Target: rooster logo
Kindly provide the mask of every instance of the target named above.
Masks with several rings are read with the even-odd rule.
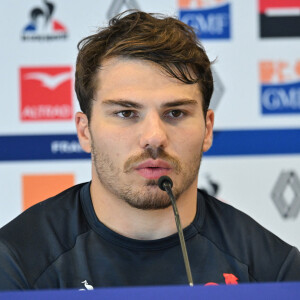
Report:
[[[85,288],[83,289],[79,289],[79,291],[94,290],[94,287],[92,285],[88,284],[87,280],[82,281],[84,282],[80,282],[83,283]]]
[[[52,19],[53,14],[55,9],[55,5],[52,3],[48,1],[44,0],[43,2],[43,6],[39,7],[35,7],[31,10],[30,15],[30,22],[26,25],[24,29],[24,33],[33,33],[42,30],[42,31],[49,27],[51,32],[51,30],[58,33],[59,32],[66,32],[66,30],[65,26],[58,21]]]

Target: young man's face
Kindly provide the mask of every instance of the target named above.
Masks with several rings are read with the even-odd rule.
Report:
[[[173,78],[168,77],[159,66],[153,63],[134,59],[111,58],[105,61],[98,74],[97,89],[93,103],[91,117],[88,129],[86,117],[82,114],[77,115],[77,127],[82,129],[79,138],[84,150],[92,153],[92,182],[113,196],[124,200],[132,206],[141,209],[158,209],[168,207],[170,203],[167,194],[159,189],[156,182],[160,176],[167,175],[173,179],[173,191],[176,198],[189,189],[196,189],[198,172],[203,151],[207,151],[212,143],[213,112],[209,111],[205,120],[202,107],[202,96],[197,84],[192,85],[184,84]]]

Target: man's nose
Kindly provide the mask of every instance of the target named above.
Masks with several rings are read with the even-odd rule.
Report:
[[[168,139],[166,129],[166,125],[160,117],[158,113],[151,113],[143,120],[142,125],[140,136],[140,145],[143,149],[146,148],[153,148],[155,149],[160,148],[164,149],[167,145],[167,141]]]

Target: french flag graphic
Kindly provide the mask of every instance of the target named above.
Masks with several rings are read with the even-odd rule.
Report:
[[[265,37],[271,38],[274,37],[300,37],[300,0],[260,0],[259,4],[260,22],[260,36],[264,38]]]

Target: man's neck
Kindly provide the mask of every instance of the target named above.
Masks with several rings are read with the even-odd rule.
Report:
[[[109,228],[119,234],[133,239],[144,240],[152,240],[166,237],[177,232],[174,216],[173,209],[171,205],[168,208],[155,210],[145,210],[134,208],[121,199],[117,198],[96,182],[94,179],[91,184],[91,196],[96,215],[101,222]],[[191,224],[195,217],[197,208],[197,191],[196,184],[193,184],[187,191],[183,193],[177,201],[177,206],[181,221],[182,227],[184,228]]]

